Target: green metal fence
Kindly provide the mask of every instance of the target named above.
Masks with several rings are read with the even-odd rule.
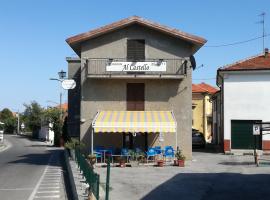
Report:
[[[99,188],[100,178],[99,174],[95,173],[94,171],[87,162],[85,156],[82,154],[81,153],[79,149],[76,149],[75,152],[75,157],[77,162],[80,169],[80,171],[84,176],[86,180],[90,187],[90,192],[92,192],[94,196],[95,196],[97,200],[99,200]]]

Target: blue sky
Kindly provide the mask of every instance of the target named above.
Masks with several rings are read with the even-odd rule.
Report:
[[[136,15],[206,38],[208,41],[205,47],[201,48],[195,55],[198,66],[204,65],[193,72],[194,83],[203,81],[215,85],[216,68],[262,52],[262,40],[257,40],[239,45],[217,48],[211,48],[207,46],[231,43],[250,39],[262,35],[262,26],[257,23],[260,19],[259,14],[266,11],[265,24],[266,33],[270,33],[270,0],[226,0],[221,1],[213,0],[198,1],[194,0],[185,1],[177,0],[173,1],[143,0],[73,0],[1,0],[0,11],[0,83],[1,87],[0,100],[0,110],[7,107],[13,110],[18,109],[23,110],[23,104],[35,100],[43,106],[54,105],[51,101],[59,102],[59,84],[54,81],[48,81],[52,77],[57,77],[57,72],[62,69],[67,70],[66,57],[75,55],[71,48],[66,44],[65,39],[69,37],[130,16]],[[270,37],[266,37],[266,47],[270,47]]]

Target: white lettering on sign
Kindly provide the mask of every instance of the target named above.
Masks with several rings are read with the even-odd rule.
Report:
[[[138,72],[145,72],[149,71],[154,72],[165,72],[167,63],[164,61],[158,62],[160,61],[155,61],[157,62],[113,62],[109,63],[106,67],[106,71],[110,71],[115,72],[119,71]]]
[[[253,128],[253,135],[260,135],[260,125],[255,125],[254,123]]]

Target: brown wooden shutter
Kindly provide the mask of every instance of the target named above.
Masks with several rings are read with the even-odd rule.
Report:
[[[141,61],[145,60],[145,40],[127,40],[127,59],[131,61]]]
[[[127,86],[127,110],[132,111],[142,111],[144,110],[145,94],[145,88],[144,83],[128,83]]]

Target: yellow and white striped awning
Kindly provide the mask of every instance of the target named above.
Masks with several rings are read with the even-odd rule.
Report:
[[[164,132],[162,133],[176,132],[176,122],[172,111],[99,111],[93,121],[92,126],[95,132],[115,132],[113,133],[120,132],[118,133],[125,132],[137,132],[135,133],[142,132]]]

